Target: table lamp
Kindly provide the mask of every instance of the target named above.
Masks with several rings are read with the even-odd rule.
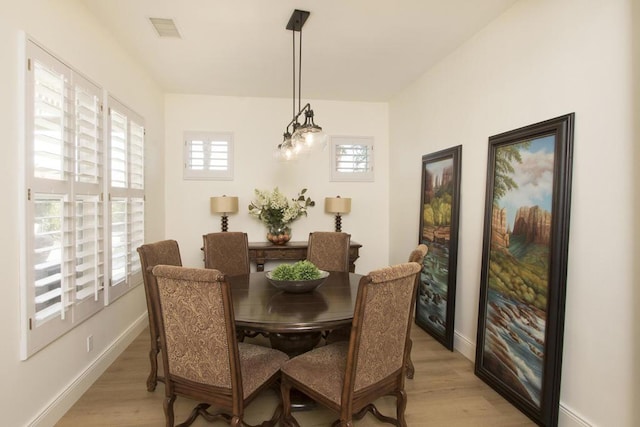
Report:
[[[335,232],[341,232],[341,214],[345,214],[350,212],[351,208],[351,198],[342,198],[338,196],[334,198],[329,197],[325,198],[325,212],[335,214]]]
[[[222,213],[221,222],[221,232],[228,232],[228,220],[227,213],[234,213],[238,212],[238,197],[228,196],[224,195],[222,196],[216,196],[210,198],[210,209],[212,214],[217,214]]]

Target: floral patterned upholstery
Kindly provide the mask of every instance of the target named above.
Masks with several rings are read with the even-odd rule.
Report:
[[[248,241],[247,234],[242,232],[219,232],[215,233],[210,233],[203,236],[204,263],[206,268],[219,270],[228,276],[232,276],[250,273],[250,264],[248,250]]]
[[[208,420],[218,417],[241,424],[244,406],[262,390],[278,380],[280,367],[288,359],[287,355],[277,350],[236,341],[232,302],[229,286],[221,272],[214,269],[200,269],[160,265],[153,268],[156,284],[153,290],[157,295],[156,306],[159,316],[159,326],[161,341],[164,346],[163,359],[166,375],[166,391],[168,399],[165,403],[165,413],[168,425],[173,425],[173,402],[177,394],[204,402],[194,408],[186,424],[190,424],[200,414]],[[279,406],[270,422],[264,425],[273,425],[279,417]],[[206,411],[210,404],[220,410],[213,414]]]
[[[342,232],[314,232],[309,234],[307,254],[307,260],[316,265],[319,269],[329,271],[349,272],[349,259],[350,235]]]
[[[428,247],[427,246],[423,244],[419,244],[416,249],[413,250],[410,254],[408,262],[416,262],[421,265],[422,265],[424,257],[425,257],[428,251]]]
[[[152,267],[162,264],[167,265],[181,266],[182,264],[178,243],[174,240],[164,240],[153,243],[145,244],[137,248],[142,269],[147,306],[151,346],[149,354],[151,368],[149,376],[147,380],[147,387],[148,391],[154,391],[158,381],[164,382],[164,378],[157,375],[157,356],[160,350],[157,315],[150,291],[151,285],[156,280],[151,271]]]
[[[406,425],[404,418],[404,409],[406,405],[406,395],[404,391],[405,357],[408,344],[412,310],[415,301],[416,277],[421,269],[421,265],[411,262],[372,271],[360,281],[350,340],[329,344],[298,356],[285,363],[282,368],[282,395],[285,408],[283,425],[298,425],[291,414],[289,395],[290,389],[294,387],[339,413],[341,425],[351,425],[353,419],[359,419],[368,411],[381,420],[399,425]],[[373,405],[373,400],[388,394],[397,396],[397,420],[381,415]]]

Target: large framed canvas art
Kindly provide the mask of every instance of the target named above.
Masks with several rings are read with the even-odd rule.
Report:
[[[545,426],[557,426],[559,405],[568,245],[574,113],[490,137],[489,146],[480,296],[475,373],[538,424]]]
[[[426,244],[428,250],[423,262],[416,301],[415,322],[450,350],[453,350],[453,341],[455,310],[458,235],[460,185],[461,145],[426,155],[422,159],[422,177],[420,215],[419,244]]]

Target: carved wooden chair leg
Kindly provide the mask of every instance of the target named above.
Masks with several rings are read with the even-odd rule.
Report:
[[[147,381],[147,390],[150,392],[154,391],[157,385],[158,380],[157,373],[158,368],[157,357],[159,349],[153,345],[149,352],[149,356],[151,368]]]
[[[165,414],[166,422],[166,427],[174,427],[174,416],[173,405],[176,398],[175,394],[174,396],[166,397],[163,402],[163,406]]]
[[[412,340],[410,339],[409,338],[408,345],[407,353],[406,366],[406,376],[409,380],[414,378],[415,370],[413,363],[411,359]]]
[[[402,427],[407,427],[405,416],[405,412],[407,403],[407,396],[404,389],[397,392],[397,417],[398,425]]]
[[[281,394],[283,409],[280,422],[281,426],[286,427],[300,427],[296,419],[292,416],[291,411],[291,401],[290,397],[291,391],[291,384],[290,384],[282,380],[281,385]]]

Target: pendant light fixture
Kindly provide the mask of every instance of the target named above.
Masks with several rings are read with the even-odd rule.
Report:
[[[302,58],[302,28],[311,12],[296,9],[292,14],[285,29],[292,31],[293,75],[292,118],[287,126],[283,137],[283,142],[277,146],[276,155],[279,159],[286,161],[295,159],[301,154],[305,152],[323,150],[327,144],[327,136],[322,130],[322,128],[314,123],[314,113],[309,103],[301,108],[301,80]],[[297,85],[298,103],[296,113],[296,51],[295,47],[296,32],[299,32],[298,77]],[[304,112],[304,122],[301,124],[297,121]]]

